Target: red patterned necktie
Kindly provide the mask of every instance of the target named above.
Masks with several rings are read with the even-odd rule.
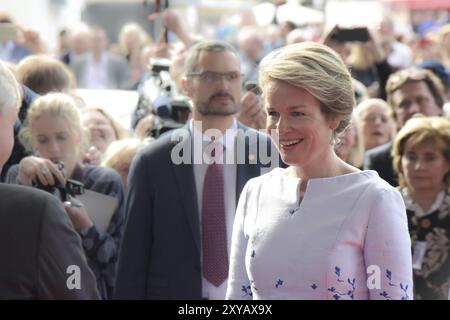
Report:
[[[203,187],[202,210],[202,238],[203,260],[203,276],[211,283],[218,288],[228,276],[228,263],[227,240],[224,201],[224,188],[223,165],[214,162],[208,166],[205,177]],[[221,146],[220,155],[223,153],[223,146]],[[214,150],[212,154],[214,158]]]

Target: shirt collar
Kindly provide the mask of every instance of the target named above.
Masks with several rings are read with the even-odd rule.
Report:
[[[235,143],[235,138],[237,134],[237,128],[238,130],[237,122],[235,118],[233,118],[233,121],[230,127],[226,129],[225,134],[220,136],[217,140],[217,142],[218,142],[225,146],[225,149],[227,153],[229,152],[233,152]],[[210,137],[200,132],[193,124],[193,119],[191,119],[189,125],[189,129],[192,135],[195,131],[196,135],[197,135],[201,134],[202,138],[202,141],[208,144],[212,141]]]
[[[428,215],[440,208],[445,198],[445,192],[443,191],[439,192],[433,204],[429,210],[425,211],[417,204],[414,202],[409,193],[407,189],[408,188],[402,187],[400,190],[404,200],[406,209],[413,211],[418,218]]]

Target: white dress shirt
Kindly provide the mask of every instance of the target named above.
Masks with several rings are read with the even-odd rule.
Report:
[[[83,80],[84,80],[82,84],[84,88],[93,89],[108,89],[109,85],[108,72],[108,55],[103,52],[99,61],[94,61],[93,57],[90,53],[88,56],[85,75]]]

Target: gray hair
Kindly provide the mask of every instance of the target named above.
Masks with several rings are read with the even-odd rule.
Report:
[[[260,65],[260,85],[264,89],[270,81],[282,81],[306,90],[316,98],[320,103],[322,113],[332,118],[339,117],[341,121],[339,125],[334,131],[334,135],[343,132],[350,122],[352,112],[355,104],[355,100],[350,73],[340,57],[331,49],[324,45],[312,42],[303,42],[286,46],[272,52],[263,59]]]
[[[18,110],[21,100],[20,86],[11,71],[4,62],[0,61],[0,115],[4,115],[11,109]]]

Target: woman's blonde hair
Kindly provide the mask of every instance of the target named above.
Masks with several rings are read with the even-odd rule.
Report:
[[[34,123],[44,114],[51,114],[49,115],[60,117],[66,120],[70,132],[80,138],[80,145],[75,147],[80,147],[80,151],[83,151],[87,149],[88,134],[86,130],[84,130],[81,124],[80,112],[77,107],[73,98],[66,94],[60,93],[51,93],[37,98],[31,105],[27,113],[26,120],[19,133],[19,138],[22,143],[28,150],[33,151],[35,150],[33,135],[32,130]]]
[[[103,158],[101,165],[105,167],[115,168],[120,160],[124,158],[127,154],[131,154],[135,155],[140,149],[155,139],[148,137],[144,139],[132,138],[126,139],[113,141],[108,147]]]
[[[364,100],[356,106],[354,113],[355,115],[355,121],[359,127],[360,126],[364,116],[368,111],[376,106],[381,106],[386,112],[389,124],[391,129],[389,133],[390,140],[392,140],[395,135],[397,131],[396,126],[394,119],[392,119],[390,110],[391,110],[387,102],[382,99],[378,98],[369,98]]]
[[[316,98],[320,103],[322,113],[331,118],[340,117],[340,124],[334,131],[334,137],[345,130],[350,121],[353,108],[355,104],[355,100],[350,73],[340,57],[330,48],[322,44],[311,42],[303,42],[286,46],[272,52],[263,59],[260,65],[260,85],[264,89],[270,81],[282,81],[294,86],[302,88],[306,90]]]
[[[116,120],[110,115],[107,111],[100,107],[90,106],[91,107],[86,107],[82,109],[81,108],[81,113],[84,114],[91,112],[97,112],[103,115],[110,123],[115,133],[117,141],[118,140],[125,139],[130,137],[130,132],[126,129]]]
[[[431,143],[442,151],[444,156],[447,161],[450,161],[450,121],[443,117],[433,117],[415,116],[407,121],[403,128],[398,133],[395,139],[392,152],[393,156],[393,162],[394,168],[399,178],[399,183],[401,187],[406,187],[406,183],[401,164],[402,158],[404,155],[406,143],[410,143],[412,147],[425,143]],[[450,182],[450,171],[444,177],[444,183],[447,190]]]
[[[129,33],[134,33],[137,38],[139,48],[141,48],[147,44],[152,44],[153,42],[149,35],[139,24],[135,23],[128,23],[123,25],[119,33],[118,40],[119,46],[122,53],[126,56],[128,56],[133,48],[128,48],[127,37]]]
[[[347,130],[354,129],[355,135],[355,142],[351,149],[348,160],[342,159],[349,164],[355,167],[359,168],[363,168],[364,152],[364,146],[363,137],[360,126],[358,125],[356,117],[354,113],[351,116],[351,120],[349,124],[345,130],[340,134],[343,135],[347,134]],[[335,144],[335,151],[339,156],[339,148],[342,141]]]

